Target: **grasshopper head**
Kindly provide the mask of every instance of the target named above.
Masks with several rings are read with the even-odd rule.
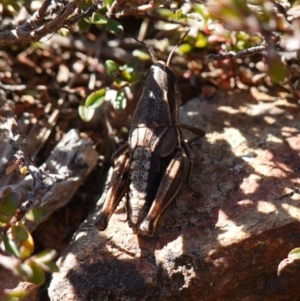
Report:
[[[171,68],[167,66],[165,62],[161,61],[156,61],[150,68],[146,74],[144,80],[146,89],[161,90],[170,91],[170,89],[172,90],[177,81],[177,78],[174,72]]]
[[[162,90],[169,91],[174,97],[178,93],[177,84],[177,78],[173,70],[169,67],[172,56],[176,49],[180,44],[188,33],[188,30],[181,39],[177,43],[172,50],[169,55],[167,62],[157,60],[154,54],[150,48],[145,44],[147,47],[154,63],[146,74],[144,79],[145,83],[145,88],[148,89],[151,87],[157,87]]]

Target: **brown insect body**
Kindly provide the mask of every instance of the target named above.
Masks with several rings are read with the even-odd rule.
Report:
[[[112,214],[123,196],[127,193],[127,200],[126,205],[129,225],[133,228],[134,232],[144,235],[151,235],[162,212],[170,202],[177,194],[183,182],[185,170],[184,162],[186,155],[190,162],[188,171],[187,180],[189,179],[192,165],[193,156],[189,147],[182,139],[181,126],[203,137],[204,132],[197,128],[179,123],[179,107],[181,103],[181,98],[177,83],[176,75],[167,64],[161,61],[156,61],[145,76],[145,85],[133,117],[129,134],[128,143],[124,144],[113,156],[115,165],[105,201],[95,226],[100,230],[105,230]]]
[[[133,117],[129,134],[129,151],[131,159],[130,170],[130,183],[127,201],[128,220],[131,227],[136,228],[145,216],[155,197],[164,172],[170,161],[176,147],[180,149],[181,134],[178,119],[178,108],[181,101],[176,82],[176,76],[172,70],[161,60],[152,65],[145,78],[145,85],[139,102],[136,109]]]

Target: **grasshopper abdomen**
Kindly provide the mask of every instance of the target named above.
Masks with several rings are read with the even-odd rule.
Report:
[[[136,230],[141,222],[145,217],[157,192],[158,187],[162,177],[162,165],[161,158],[156,154],[152,152],[150,147],[139,146],[133,151],[132,160],[130,166],[130,171],[129,182],[130,180],[129,190],[126,203],[129,226]]]

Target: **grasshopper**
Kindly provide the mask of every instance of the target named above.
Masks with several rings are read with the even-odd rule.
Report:
[[[126,206],[129,226],[133,228],[134,233],[142,235],[151,235],[155,229],[158,220],[162,212],[177,194],[183,182],[186,170],[185,165],[188,157],[187,184],[189,182],[193,161],[193,154],[188,144],[183,140],[181,128],[186,129],[202,137],[205,133],[198,128],[179,123],[179,108],[182,101],[175,74],[169,65],[172,54],[185,35],[173,49],[166,63],[162,61],[157,61],[152,54],[154,63],[145,76],[144,88],[132,119],[128,142],[113,154],[114,168],[104,204],[95,225],[101,231],[105,230],[112,215],[122,198],[126,194]]]

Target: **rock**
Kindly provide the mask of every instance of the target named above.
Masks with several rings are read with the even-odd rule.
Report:
[[[40,223],[51,215],[51,213],[65,205],[70,201],[77,190],[84,180],[90,173],[97,163],[98,156],[96,151],[92,148],[92,140],[81,138],[76,130],[69,130],[53,150],[51,155],[43,166],[45,171],[49,172],[54,176],[46,178],[45,183],[46,189],[42,194],[41,207],[47,209],[47,214],[37,222],[26,221],[25,224],[31,233]],[[7,270],[0,266],[0,292],[2,288],[9,289],[22,289],[26,291],[28,295],[24,301],[31,301],[38,300],[38,286],[27,282],[20,282],[20,277],[16,277]],[[31,190],[33,178],[29,175],[22,180],[10,185],[0,187],[0,194],[7,187],[11,187],[12,191],[16,192],[22,201],[26,200]],[[2,150],[7,150],[5,159],[10,157],[9,153],[13,154],[13,150],[8,147],[8,139],[2,135],[0,143]],[[68,176],[64,179],[57,179],[54,175],[58,176],[68,172]],[[1,176],[5,178],[5,173]]]
[[[47,219],[53,212],[67,204],[75,193],[84,180],[90,173],[96,165],[98,157],[97,152],[93,149],[91,140],[81,138],[79,134],[76,130],[71,130],[63,136],[63,137],[53,150],[51,155],[43,165],[43,170],[53,176],[45,177],[44,182],[46,188],[42,195],[42,198],[40,206],[46,209],[47,213],[37,222],[33,222],[26,220],[25,224],[30,231],[31,232],[43,221]],[[33,180],[30,174],[21,181],[10,185],[0,187],[0,194],[5,188],[9,187],[19,195],[20,203],[25,201],[30,193]]]
[[[284,300],[295,301],[300,299],[299,267],[285,271],[278,277],[277,266],[287,255],[290,250],[300,245],[300,201],[299,188],[300,145],[299,122],[300,108],[282,99],[268,103],[256,102],[249,93],[236,92],[231,95],[217,95],[211,100],[195,99],[186,103],[180,112],[182,121],[206,130],[206,137],[192,146],[195,156],[191,185],[199,191],[199,196],[184,185],[176,198],[165,211],[159,222],[154,236],[150,238],[141,238],[133,234],[127,224],[124,203],[120,204],[113,216],[106,231],[100,232],[93,226],[100,210],[92,213],[75,235],[72,242],[59,259],[60,272],[54,274],[49,289],[51,301],[129,300],[164,300],[213,301],[218,300],[275,301]],[[189,139],[194,136],[189,133],[184,133]],[[99,202],[100,207],[105,196]]]

